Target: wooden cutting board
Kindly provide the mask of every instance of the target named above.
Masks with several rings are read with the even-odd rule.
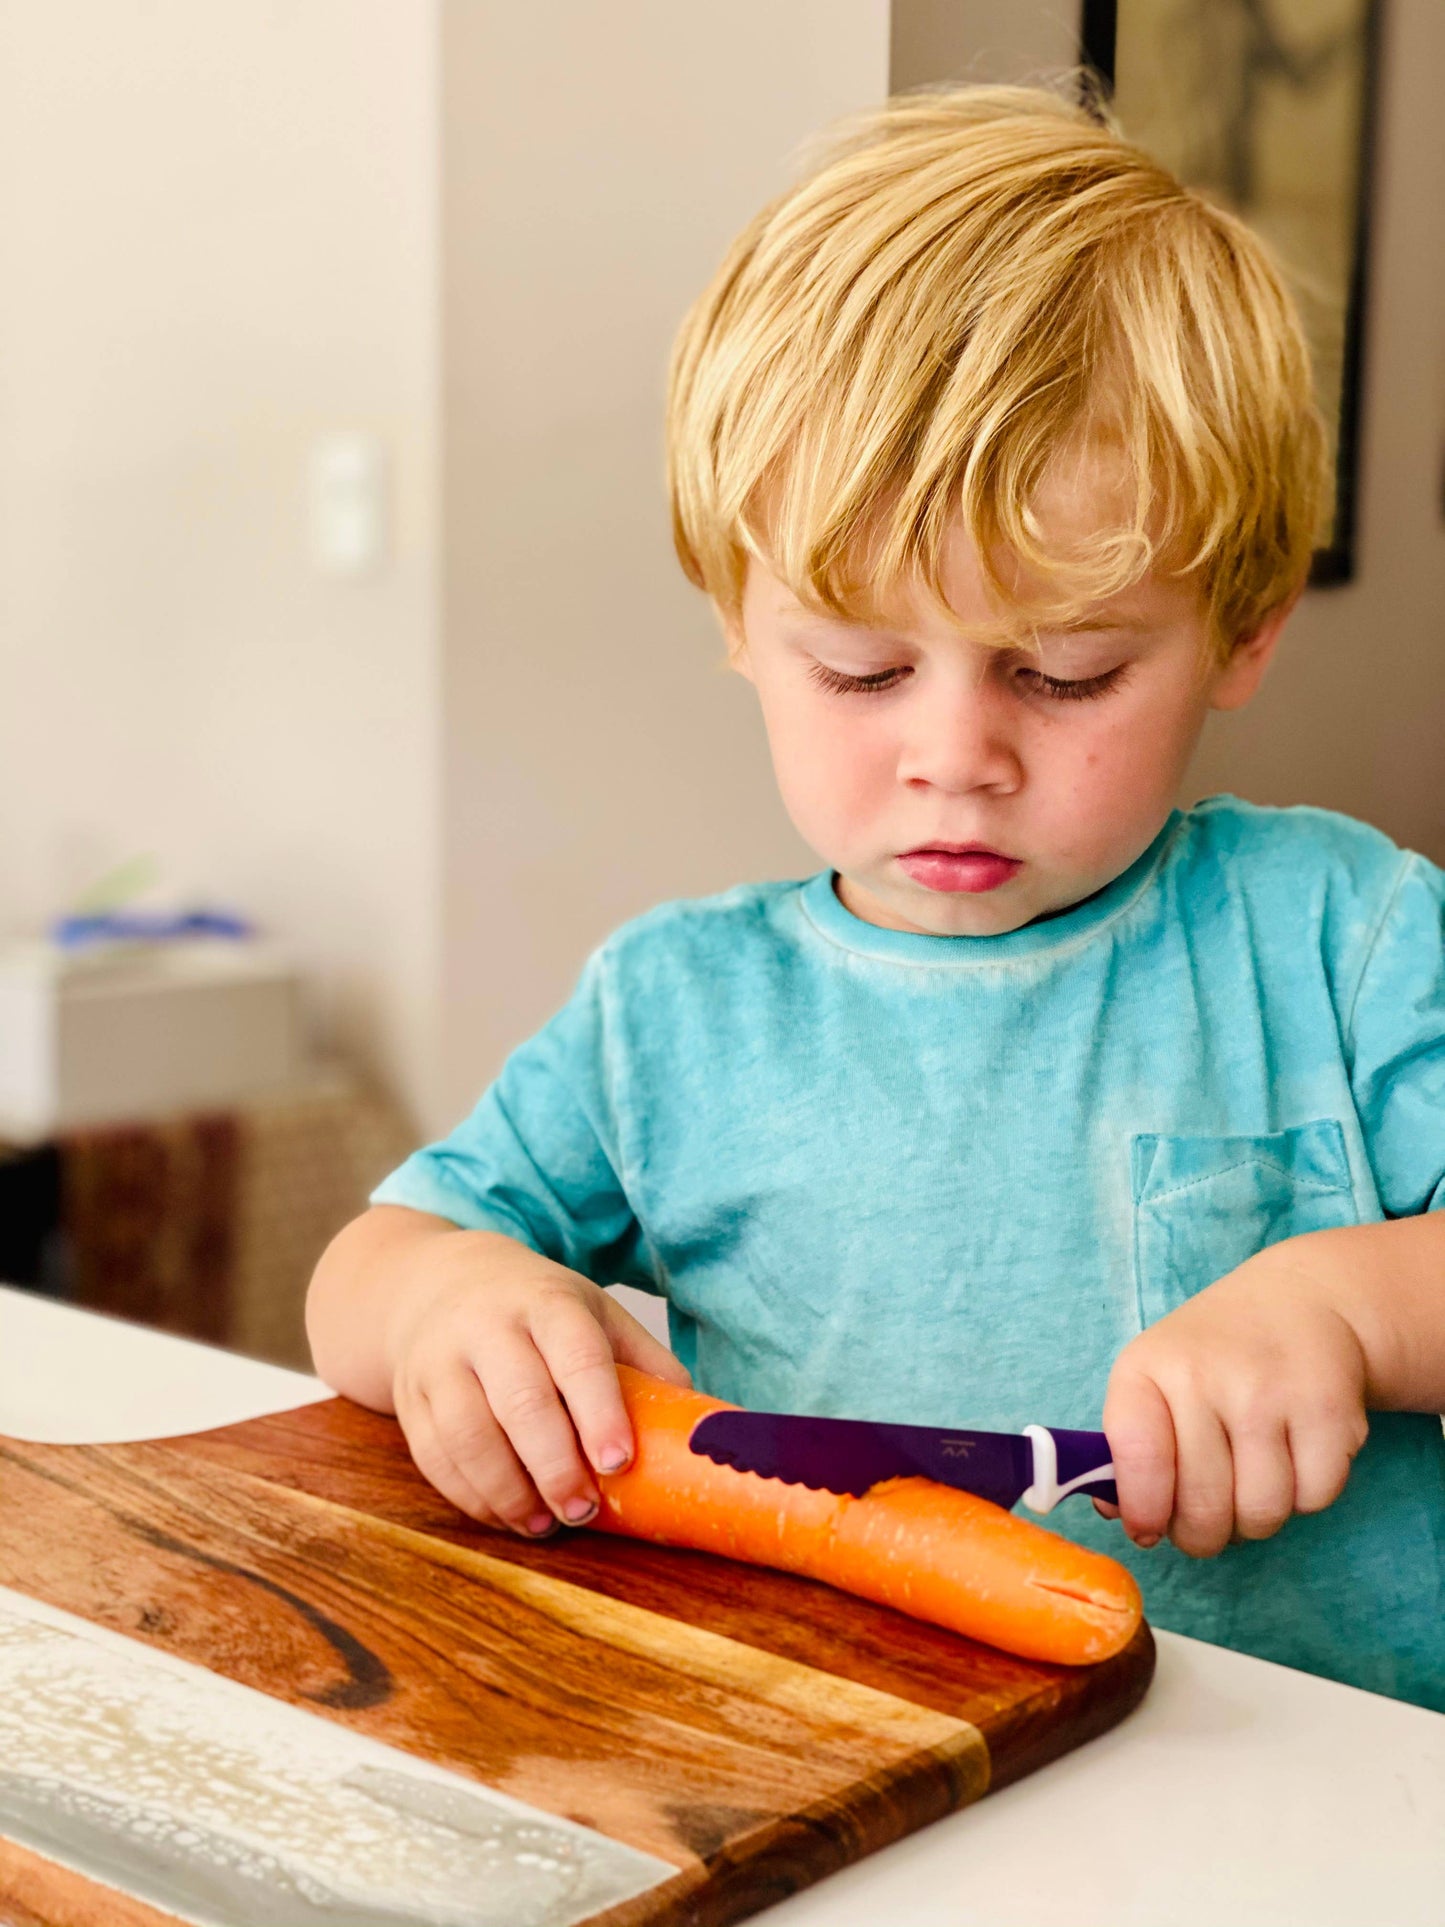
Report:
[[[560,1856],[613,1842],[628,1896],[582,1912],[558,1899],[530,1917],[552,1927],[708,1927],[743,1917],[1049,1761],[1118,1722],[1144,1695],[1155,1661],[1147,1626],[1116,1660],[1081,1670],[1021,1660],[806,1579],[582,1531],[535,1545],[472,1525],[415,1471],[396,1423],[339,1399],[182,1439],[84,1448],[0,1442],[0,1586],[106,1630],[110,1653],[195,1678],[183,1660],[204,1667],[242,1726],[259,1702],[224,1686],[227,1679],[311,1715],[306,1723],[272,1703],[276,1719],[340,1745],[315,1719],[345,1726],[376,1774],[380,1743],[410,1756],[458,1827],[477,1836],[493,1822],[456,1816],[457,1776],[559,1821]],[[0,1837],[0,1920],[18,1927],[147,1927],[200,1916],[120,1895],[32,1846]],[[444,1911],[376,1914],[379,1921],[463,1919]],[[275,1916],[277,1927],[304,1927],[300,1912]]]

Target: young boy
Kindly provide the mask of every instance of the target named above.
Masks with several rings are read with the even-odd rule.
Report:
[[[1104,1425],[1117,1466],[1122,1527],[1074,1499],[1048,1523],[1129,1563],[1156,1623],[1428,1706],[1445,1703],[1445,1333],[1445,875],[1348,818],[1215,798],[1181,814],[1173,802],[1206,714],[1252,697],[1304,580],[1327,493],[1321,434],[1295,311],[1260,243],[1083,110],[1035,90],[960,89],[902,97],[848,127],[809,175],[752,221],[683,325],[670,375],[670,474],[678,554],[719,610],[733,666],[755,685],[786,809],[827,867],[813,877],[660,906],[594,952],[569,1003],[509,1060],[468,1121],[392,1175],[320,1262],[307,1310],[318,1371],[341,1392],[398,1416],[422,1472],[477,1520],[538,1534],[591,1516],[596,1480],[632,1450],[614,1359],[753,1407],[985,1428]],[[674,1358],[601,1287],[620,1281],[664,1296]]]

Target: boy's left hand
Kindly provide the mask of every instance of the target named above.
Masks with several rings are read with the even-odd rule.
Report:
[[[1264,1250],[1135,1337],[1116,1358],[1102,1419],[1116,1469],[1118,1508],[1096,1502],[1101,1514],[1121,1517],[1127,1533],[1143,1547],[1167,1534],[1182,1552],[1211,1557],[1235,1539],[1268,1538],[1295,1512],[1319,1512],[1338,1496],[1366,1436],[1366,1354],[1354,1326],[1332,1303],[1326,1280],[1315,1275],[1305,1239],[1288,1240]]]

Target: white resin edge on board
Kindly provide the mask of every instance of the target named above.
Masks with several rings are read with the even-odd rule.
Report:
[[[316,1403],[334,1395],[312,1376],[0,1285],[0,1435],[33,1443],[64,1444],[120,1443],[186,1435]]]
[[[569,1927],[675,1877],[673,1865],[246,1686],[0,1587],[0,1835],[199,1927]]]

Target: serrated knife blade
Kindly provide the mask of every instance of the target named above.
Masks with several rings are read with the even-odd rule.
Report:
[[[692,1451],[741,1471],[858,1498],[886,1478],[920,1476],[960,1488],[1009,1509],[1021,1501],[1043,1514],[1075,1490],[1115,1503],[1117,1498],[1108,1443],[1102,1432],[1028,1426],[1022,1433],[1000,1433],[730,1409],[706,1415],[689,1436]]]

